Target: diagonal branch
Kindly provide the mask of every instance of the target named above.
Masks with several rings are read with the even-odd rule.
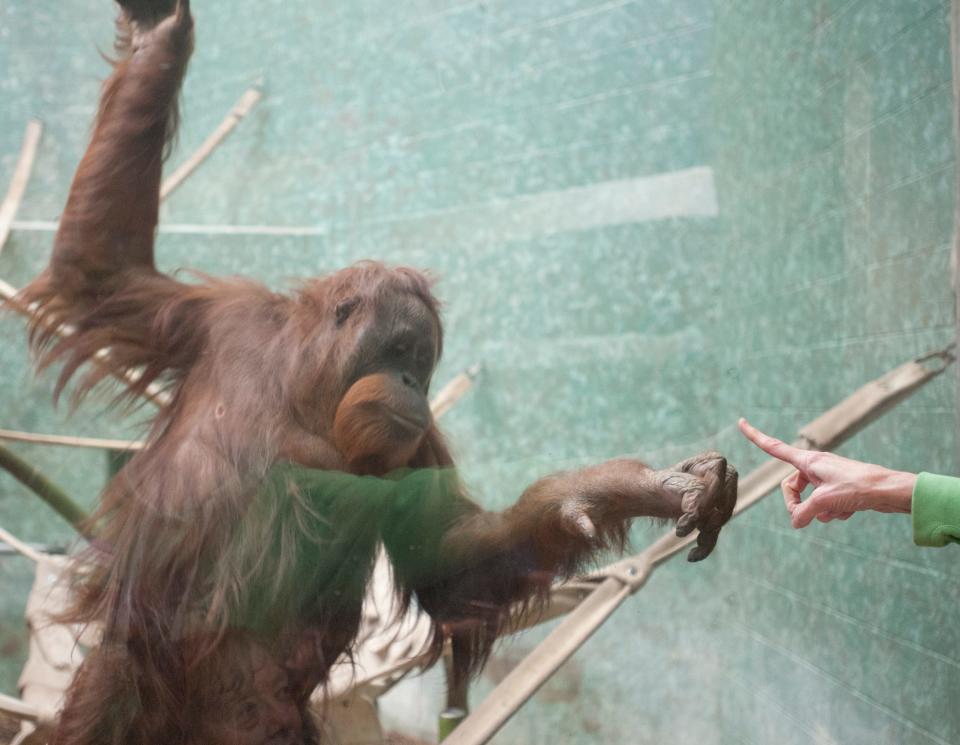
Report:
[[[25,557],[30,559],[37,564],[45,558],[44,554],[18,538],[11,533],[0,526],[0,539],[10,547]]]
[[[145,448],[145,442],[138,440],[126,440],[37,433],[4,429],[0,429],[0,440],[4,440],[37,444],[98,449],[117,451],[126,451],[139,450]],[[430,405],[434,418],[438,419],[456,405],[459,401],[472,387],[480,368],[477,363],[455,377],[435,396]]]
[[[0,278],[0,297],[7,307],[26,317],[33,318],[36,314],[36,308],[32,305],[24,304],[18,297],[19,290]],[[131,387],[135,385],[141,375],[134,370],[119,370],[112,365],[109,350],[102,349],[93,357],[93,363],[105,367],[115,377],[123,383]],[[170,400],[169,394],[159,385],[152,382],[143,393],[144,397],[160,407],[168,405]],[[64,324],[58,328],[58,334],[64,337],[71,335],[74,331],[72,325]]]
[[[251,88],[246,91],[217,128],[192,155],[165,180],[161,188],[161,199],[165,198],[184,182],[206,159],[252,109],[263,95],[257,88]],[[40,122],[31,122],[28,126],[21,154],[10,190],[0,210],[0,251],[9,232],[27,182],[42,128]],[[25,305],[17,300],[18,289],[0,279],[0,298],[6,301],[7,306],[30,319],[35,315],[36,309]],[[111,367],[109,350],[101,350],[95,357],[95,364],[105,365],[113,375],[129,386],[134,385],[140,376],[135,371],[117,371]],[[151,384],[144,393],[144,397],[161,407],[169,404],[169,396],[160,385]],[[69,324],[60,328],[63,336],[73,332]]]
[[[0,250],[1,252],[10,233],[13,222],[21,202],[32,172],[33,164],[43,129],[42,123],[36,120],[32,120],[27,125],[18,161],[8,191],[0,208]]]
[[[480,363],[471,366],[456,376],[439,391],[430,403],[430,408],[434,419],[439,419],[457,404],[467,392],[471,389],[480,370]]]
[[[40,471],[8,449],[0,446],[0,467],[8,472],[15,478],[45,501],[53,509],[83,535],[89,537],[84,528],[87,515],[83,509],[59,487],[43,475]]]
[[[499,684],[445,741],[451,745],[480,745],[489,741],[507,721],[606,620],[625,599],[642,588],[655,567],[672,557],[696,539],[696,532],[681,539],[672,532],[663,536],[641,553],[614,563],[594,575],[597,583],[594,590],[518,665]],[[794,446],[827,450],[835,448],[943,372],[955,359],[951,347],[904,364],[862,387],[828,411],[802,428]],[[777,488],[781,480],[793,470],[792,466],[769,459],[740,480],[739,498],[734,515],[740,514]]]
[[[240,98],[224,119],[193,154],[171,174],[165,179],[161,187],[160,196],[162,202],[174,191],[197,169],[234,129],[245,116],[249,113],[262,97],[261,91],[256,88],[249,88]]]
[[[142,449],[145,444],[140,441],[112,439],[66,435],[43,434],[13,430],[0,429],[0,440],[59,446],[121,451]]]

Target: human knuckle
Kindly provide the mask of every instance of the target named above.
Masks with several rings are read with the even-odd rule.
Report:
[[[826,457],[824,453],[820,451],[807,451],[803,459],[807,468],[814,468],[823,463]]]

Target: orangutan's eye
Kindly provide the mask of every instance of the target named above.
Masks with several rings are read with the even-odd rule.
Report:
[[[339,327],[343,325],[353,311],[360,304],[360,298],[356,297],[351,297],[338,302],[335,308],[335,314],[336,326]]]

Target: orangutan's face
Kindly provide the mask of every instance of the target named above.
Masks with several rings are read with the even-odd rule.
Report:
[[[304,723],[286,672],[260,645],[253,645],[243,665],[231,665],[233,678],[219,703],[206,719],[206,740],[214,745],[304,745]]]

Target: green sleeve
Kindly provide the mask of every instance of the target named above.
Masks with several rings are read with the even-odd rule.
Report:
[[[912,495],[912,517],[914,542],[921,546],[942,546],[952,542],[960,542],[960,478],[926,473],[919,473]]]

